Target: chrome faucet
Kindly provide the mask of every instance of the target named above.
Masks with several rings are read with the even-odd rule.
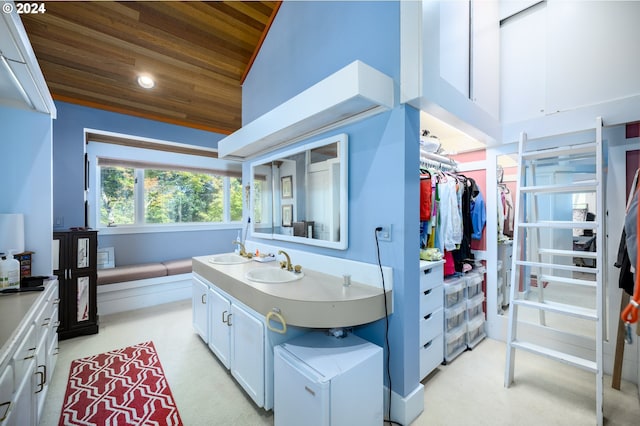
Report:
[[[240,248],[239,254],[244,257],[247,255],[245,247],[243,243],[239,241],[235,240],[231,242],[233,243],[232,244],[238,245]]]
[[[281,262],[281,268],[285,268],[289,271],[293,271],[293,267],[291,263],[290,256],[284,251],[279,249],[278,254],[283,254],[286,258],[286,262]]]

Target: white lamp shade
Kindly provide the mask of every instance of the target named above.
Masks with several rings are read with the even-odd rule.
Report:
[[[11,252],[16,253],[20,253],[24,252],[24,214],[0,214],[0,252],[7,254]]]

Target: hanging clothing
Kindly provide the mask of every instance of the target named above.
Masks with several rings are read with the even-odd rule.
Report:
[[[625,229],[623,228],[618,250],[617,259],[613,266],[620,268],[619,280],[618,281],[619,288],[623,289],[628,295],[633,295],[634,289],[634,275],[631,271],[631,262],[627,250]]]
[[[482,195],[478,187],[474,181],[474,188],[472,188],[472,195],[473,193],[471,208],[471,218],[473,227],[473,231],[472,238],[478,240],[482,238],[482,233],[486,223],[486,208],[484,200]]]
[[[420,221],[429,221],[431,217],[432,205],[432,195],[431,174],[427,172],[421,174],[420,179]]]
[[[619,288],[623,289],[628,295],[633,295],[635,286],[634,271],[637,253],[636,236],[637,231],[636,226],[638,199],[638,192],[637,188],[639,169],[635,174],[630,192],[627,201],[625,223],[623,227],[616,261],[613,265],[621,269],[619,276]],[[633,233],[633,237],[628,236],[628,232]]]
[[[510,238],[513,238],[514,228],[514,214],[515,210],[511,193],[506,187],[506,191],[504,192],[505,200],[505,217],[503,229],[504,235]]]
[[[427,249],[434,249],[446,256],[448,262],[447,271],[461,272],[475,260],[471,248],[471,241],[475,231],[472,219],[472,204],[477,204],[479,209],[476,213],[483,212],[482,217],[486,216],[483,198],[474,180],[458,173],[438,169],[425,166],[421,171],[420,192],[420,247],[423,251]],[[430,176],[430,217],[426,221],[429,197],[426,175]],[[480,226],[484,227],[484,218]]]
[[[498,222],[498,240],[503,241],[513,237],[514,225],[514,206],[511,192],[506,185],[499,183],[497,189],[497,200]]]
[[[638,203],[638,197],[639,191],[636,190],[632,198],[625,218],[624,231],[626,234],[626,241],[627,251],[632,267],[635,267],[637,256],[637,227]]]

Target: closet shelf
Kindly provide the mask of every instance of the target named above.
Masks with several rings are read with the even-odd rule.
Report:
[[[218,153],[220,158],[228,157],[245,158],[272,150],[312,136],[339,126],[389,110],[394,107],[394,96],[393,79],[361,61],[355,61],[312,86],[218,142]]]

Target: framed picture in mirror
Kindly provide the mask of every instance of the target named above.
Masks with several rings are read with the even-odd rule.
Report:
[[[293,205],[289,204],[287,205],[283,205],[282,208],[282,226],[285,227],[292,227]]]
[[[292,189],[292,177],[290,174],[289,176],[285,176],[281,178],[281,188],[282,198],[284,199],[289,198],[293,198]]]

